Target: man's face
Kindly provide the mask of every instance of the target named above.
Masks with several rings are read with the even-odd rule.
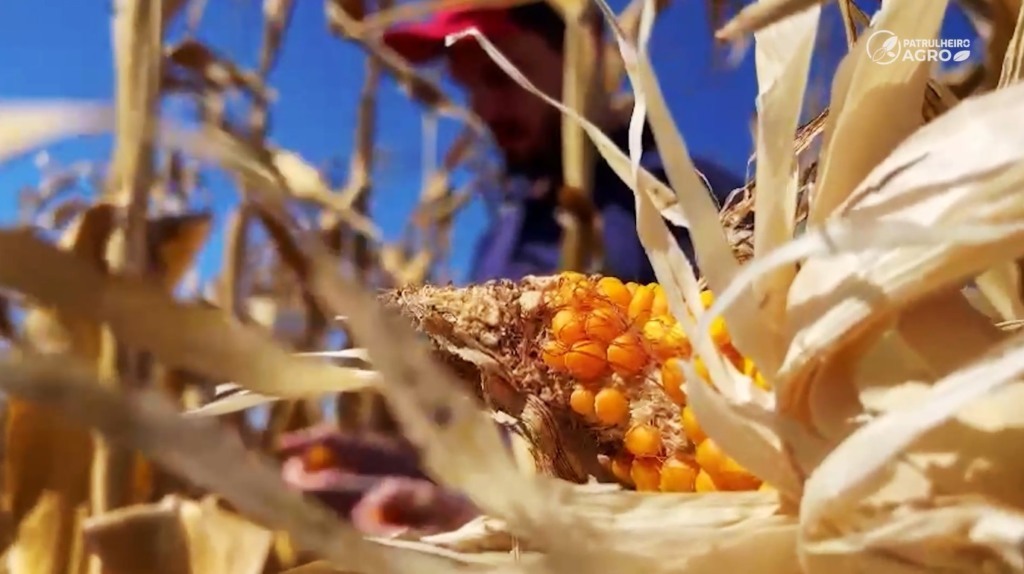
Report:
[[[558,110],[521,87],[496,64],[491,59],[476,42],[467,40],[457,43],[448,50],[448,61],[452,77],[466,89],[471,109],[487,124],[506,159],[507,168],[511,171],[528,173],[542,170],[558,157],[560,150],[560,114]],[[535,33],[523,32],[512,37],[497,38],[492,42],[534,86],[555,99],[561,99],[563,58],[560,52]]]

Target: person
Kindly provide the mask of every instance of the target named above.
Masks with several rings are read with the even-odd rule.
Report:
[[[417,450],[400,436],[386,436],[369,432],[344,432],[330,424],[322,424],[283,435],[278,445],[278,453],[282,459],[282,476],[286,484],[317,499],[367,535],[392,536],[412,529],[426,534],[455,530],[479,514],[469,500],[460,494],[440,487],[421,470]]]
[[[384,33],[383,43],[417,66],[444,56],[453,79],[467,93],[469,106],[489,128],[504,159],[507,186],[501,193],[487,195],[496,206],[497,218],[478,241],[469,279],[474,283],[494,279],[518,279],[529,274],[550,274],[559,270],[561,228],[556,218],[561,177],[561,112],[517,84],[470,38],[445,47],[446,36],[474,26],[495,45],[534,85],[554,98],[561,99],[564,21],[546,2],[504,8],[437,12],[430,21],[395,27]],[[286,438],[284,474],[288,483],[321,499],[366,532],[397,532],[405,528],[451,530],[477,514],[467,500],[436,485],[417,468],[415,450],[399,439],[388,448],[370,438],[349,436],[337,430],[320,428]],[[594,171],[593,201],[601,220],[604,266],[601,271],[627,281],[650,282],[656,279],[636,232],[633,192],[599,157]],[[743,183],[716,163],[696,157],[694,164],[707,180],[713,196],[721,206],[726,195]],[[336,468],[307,470],[301,459],[313,447],[326,445],[343,464]],[[647,130],[642,165],[655,176],[668,183],[651,135]],[[619,147],[627,148],[628,121],[616,124],[609,113],[602,127]],[[670,225],[684,252],[694,261],[693,247],[686,229]]]
[[[421,65],[444,56],[451,78],[467,94],[469,107],[484,121],[504,159],[507,193],[488,194],[498,216],[478,241],[469,276],[471,283],[495,279],[517,279],[529,274],[550,274],[559,270],[562,229],[556,219],[557,195],[562,175],[561,134],[562,112],[519,85],[496,64],[474,38],[468,37],[446,47],[445,38],[474,26],[540,90],[556,99],[562,99],[564,20],[547,2],[536,2],[509,8],[485,8],[439,12],[429,21],[396,27],[384,32],[383,43],[414,64]],[[600,271],[627,281],[646,283],[656,279],[636,231],[633,193],[602,158],[597,158],[593,179],[592,198],[601,220],[604,266]],[[731,191],[742,186],[742,181],[717,163],[698,157],[693,162],[707,180],[719,207]],[[627,148],[629,119],[609,113],[596,115],[596,122],[624,152]],[[645,130],[642,165],[664,183],[668,181],[649,130]],[[685,254],[697,265],[687,229],[670,225]]]

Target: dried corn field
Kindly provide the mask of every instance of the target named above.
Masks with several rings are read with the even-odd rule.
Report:
[[[871,20],[853,0],[837,0],[849,49],[833,76],[827,111],[800,125],[822,6],[813,0],[710,2],[719,39],[743,47],[756,59],[758,88],[753,178],[720,212],[704,189],[666,104],[646,51],[659,2],[638,0],[619,15],[603,3],[555,3],[567,20],[566,90],[563,99],[565,172],[563,274],[457,288],[438,283],[455,214],[467,197],[448,180],[455,167],[473,161],[480,122],[379,42],[383,27],[456,2],[327,1],[331,34],[365,49],[367,71],[348,182],[333,189],[316,167],[266,139],[273,98],[267,80],[289,22],[292,0],[265,1],[258,65],[245,69],[192,35],[168,37],[169,23],[201,20],[204,2],[119,0],[112,21],[117,97],[107,105],[62,101],[0,106],[0,158],[5,161],[77,135],[113,133],[112,157],[51,174],[23,196],[23,225],[0,230],[3,439],[2,566],[12,573],[168,574],[542,572],[644,573],[779,572],[1024,572],[1024,468],[1017,441],[1024,429],[1024,270],[1024,84],[1024,7],[1019,0],[886,0]],[[281,433],[320,421],[325,399],[342,425],[401,433],[416,446],[431,477],[467,495],[484,515],[453,532],[371,538],[285,485],[272,445]],[[389,73],[423,106],[459,117],[467,128],[425,184],[405,242],[386,245],[368,214],[377,81]],[[600,156],[635,190],[639,234],[658,276],[656,285],[579,274],[600,257],[587,173]],[[880,66],[866,47],[871,30],[887,30],[902,38],[933,39],[949,10],[966,12],[982,38],[983,57],[941,74],[928,63],[904,58]],[[193,202],[206,168],[230,175],[244,195],[223,233],[224,267],[215,285],[196,285],[196,257],[211,246],[213,222]],[[587,117],[590,106],[607,106],[650,122],[669,174],[667,187],[640,166],[636,148],[621,153]],[[196,122],[171,121],[156,112],[170,94],[193,98],[201,113]],[[669,233],[670,224],[688,224],[702,269],[697,275]],[[593,14],[615,23],[608,46],[595,45],[579,30]],[[224,111],[227,93],[242,93],[249,107],[241,122]],[[483,37],[468,32],[459,42],[478,42],[515,78],[516,70]],[[254,425],[246,412],[269,407],[266,425]],[[630,99],[613,92],[624,78],[633,87]],[[94,197],[67,193],[85,181]],[[302,329],[277,328],[297,315]],[[330,349],[340,332],[353,344]],[[513,433],[511,450],[498,429]]]

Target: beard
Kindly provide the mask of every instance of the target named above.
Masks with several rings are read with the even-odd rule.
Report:
[[[506,149],[498,145],[504,161],[506,171],[509,175],[520,176],[532,179],[548,176],[561,177],[562,162],[561,149],[561,126],[560,121],[549,122],[539,137],[527,145],[512,149]],[[519,126],[498,126],[495,130],[505,130],[504,133],[516,134],[516,130],[520,130]]]

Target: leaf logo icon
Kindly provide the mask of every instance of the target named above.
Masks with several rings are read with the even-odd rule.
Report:
[[[896,56],[895,50],[898,40],[898,38],[894,35],[889,38],[883,43],[882,50],[886,52],[891,58]]]
[[[899,59],[901,48],[898,35],[890,31],[884,29],[873,32],[868,38],[865,46],[870,60],[882,65],[889,64]]]
[[[966,50],[961,50],[955,53],[952,58],[952,62],[964,62],[969,58],[970,54],[970,50],[964,49]]]

